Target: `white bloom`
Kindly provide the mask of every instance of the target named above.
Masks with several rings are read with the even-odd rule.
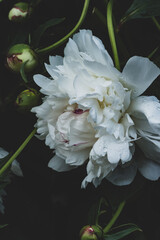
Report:
[[[121,74],[114,66],[111,58],[105,49],[100,39],[92,35],[92,32],[88,30],[82,30],[70,39],[64,51],[64,57],[57,56],[49,58],[50,64],[44,66],[52,78],[48,78],[38,74],[33,77],[35,81],[41,88],[41,92],[45,95],[42,105],[33,108],[31,112],[35,112],[38,119],[36,126],[40,139],[45,139],[45,143],[52,149],[55,149],[55,156],[49,161],[49,166],[55,170],[60,171],[66,171],[76,167],[88,160],[87,171],[87,175],[82,183],[82,187],[86,186],[88,182],[93,182],[95,186],[98,186],[103,178],[106,178],[113,183],[119,185],[123,185],[131,183],[136,175],[137,166],[144,177],[154,180],[160,178],[160,102],[154,97],[146,97],[140,96],[160,74],[160,70],[156,65],[146,58],[135,56],[129,59]],[[143,158],[134,157],[136,153],[135,148],[136,143],[144,153]]]

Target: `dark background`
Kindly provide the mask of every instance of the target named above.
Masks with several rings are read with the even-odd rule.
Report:
[[[48,162],[54,153],[46,146],[44,142],[39,140],[34,137],[18,158],[25,178],[14,176],[11,177],[11,182],[5,189],[7,194],[4,198],[5,214],[0,216],[0,224],[8,223],[8,226],[0,230],[0,240],[32,240],[44,239],[48,240],[77,239],[80,230],[84,225],[88,224],[87,217],[90,207],[102,196],[108,197],[113,192],[116,198],[124,196],[131,193],[133,188],[138,190],[128,202],[117,223],[118,224],[132,222],[138,225],[142,229],[144,234],[141,233],[133,234],[124,239],[149,240],[160,240],[160,230],[159,226],[160,218],[160,182],[150,182],[144,179],[138,173],[135,180],[131,186],[118,188],[104,181],[102,182],[101,186],[95,189],[91,183],[85,190],[81,188],[81,182],[86,174],[85,165],[79,168],[65,173],[57,173],[47,167]],[[70,31],[75,25],[78,20],[82,10],[83,4],[83,0],[45,0],[41,2],[35,10],[33,15],[29,22],[19,25],[8,21],[8,13],[15,1],[10,1],[4,0],[0,5],[1,44],[0,45],[0,93],[1,99],[0,136],[0,146],[10,152],[14,152],[29,134],[32,130],[36,120],[35,116],[30,113],[19,113],[14,104],[17,95],[24,87],[18,84],[22,81],[21,77],[9,71],[5,66],[5,58],[9,47],[16,43],[27,42],[27,37],[29,32],[34,32],[38,25],[54,17],[65,17],[65,21],[59,25],[49,29],[42,38],[40,44],[40,48],[47,46],[58,40]],[[120,31],[119,35],[128,51],[130,56],[137,55],[147,57],[160,42],[160,35],[151,19],[137,19],[132,20],[125,24]],[[108,51],[112,55],[107,29],[93,12],[93,7],[96,6],[105,15],[106,12],[104,2],[100,0],[93,0],[90,5],[88,13],[81,29],[91,29],[96,36],[101,38]],[[116,1],[114,8],[115,18],[117,23],[133,1],[124,0]],[[159,99],[160,95],[159,89],[160,85],[157,79],[147,92],[148,95],[156,95]],[[65,44],[53,51],[50,55],[62,55]],[[127,55],[120,51],[120,59],[122,63],[122,67],[128,59]],[[11,95],[11,101],[7,102],[7,97]],[[48,55],[42,60],[48,62]],[[112,216],[109,212],[106,218]],[[39,69],[34,72],[39,73]]]

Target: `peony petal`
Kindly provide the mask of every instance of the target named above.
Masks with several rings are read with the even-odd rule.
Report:
[[[105,136],[100,137],[93,146],[93,147],[90,154],[91,158],[95,160],[101,157],[107,156],[108,161],[112,164],[115,164],[118,163],[121,159],[122,163],[123,163],[131,160],[132,156],[130,149],[129,142],[127,141],[121,141],[116,139],[112,136],[108,135],[103,135]]]
[[[56,55],[58,56],[49,56],[49,61],[50,65],[54,67],[55,69],[55,67],[63,64],[63,57]]]
[[[64,50],[64,55],[68,57],[69,55],[72,59],[73,60],[77,60],[75,61],[79,60],[80,61],[81,59],[79,50],[75,42],[70,38]]]
[[[47,95],[54,94],[55,91],[55,93],[57,92],[57,88],[56,83],[55,81],[51,80],[50,79],[39,74],[37,74],[33,76],[33,78],[36,84],[40,87],[41,87],[40,93],[41,91],[42,93]]]
[[[103,44],[100,39],[92,35],[92,31],[88,30],[80,30],[80,32],[74,35],[73,38],[73,39],[76,43],[78,47],[80,52],[82,52],[87,53],[90,57],[91,55],[92,59],[105,65],[111,64],[112,66],[113,64],[113,62],[107,51],[105,49]]]
[[[76,166],[74,167],[82,165],[87,160],[89,156],[90,148],[88,148],[78,151],[71,151],[69,152],[67,157],[65,161],[66,161],[66,164],[69,164],[71,166]]]
[[[136,143],[143,152],[147,158],[150,158],[148,159],[154,160],[160,163],[160,138],[159,136],[157,140],[152,137],[154,136],[148,135],[147,136],[147,132],[144,136],[144,133],[141,133],[141,137],[142,136],[138,141],[137,139]]]
[[[154,161],[153,161],[141,154],[139,158],[138,158],[136,162],[137,162],[138,169],[143,176],[148,179],[154,181],[158,180],[160,176],[160,164]]]
[[[123,77],[123,80],[122,80],[125,86],[131,90],[132,90],[132,97],[134,98],[142,94],[152,83],[158,76],[160,73],[160,69],[152,62],[147,58],[137,56],[133,56],[135,57],[130,58],[126,64],[124,68],[122,73]]]
[[[65,162],[65,160],[61,158],[56,155],[49,161],[48,166],[49,167],[56,171],[61,172],[68,171],[74,168],[75,168],[75,167],[67,165]]]
[[[50,75],[52,78],[53,79],[59,79],[57,78],[61,75],[58,70],[56,66],[56,68],[52,68],[54,67],[50,65],[45,63],[46,64],[44,64],[47,71]]]
[[[9,153],[7,151],[0,147],[0,159],[6,157]]]
[[[20,177],[23,177],[23,173],[19,163],[17,160],[14,160],[12,163],[11,167],[11,171],[16,175]]]
[[[101,63],[94,61],[86,61],[85,59],[84,64],[84,65],[88,72],[90,72],[92,75],[100,77],[104,77],[106,81],[107,80],[111,80],[112,78],[112,81],[118,81],[118,78],[121,77],[121,74],[117,69],[110,65],[105,65]]]
[[[142,96],[135,98],[131,103],[130,108],[129,106],[128,112],[134,117],[132,117],[134,121],[136,128],[144,131],[156,134],[160,134],[160,105],[159,101],[156,97],[148,96]]]
[[[137,167],[135,163],[131,163],[128,167],[123,166],[125,167],[118,166],[113,172],[109,174],[106,178],[108,180],[115,185],[121,186],[128,185],[133,181],[136,175],[137,169]]]
[[[87,184],[91,182],[93,182],[94,186],[97,187],[101,182],[104,177],[109,174],[109,172],[113,171],[117,165],[118,164],[112,164],[108,162],[107,158],[101,157],[103,158],[100,158],[96,161],[92,161],[90,160],[87,165],[87,174],[88,174],[83,181],[81,186],[82,188],[86,188]]]

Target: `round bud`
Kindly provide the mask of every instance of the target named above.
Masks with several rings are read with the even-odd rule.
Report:
[[[17,22],[21,22],[28,18],[32,11],[32,9],[30,8],[28,3],[24,2],[19,2],[18,4],[17,2],[9,12],[8,17],[10,21]]]
[[[7,55],[7,64],[9,68],[15,72],[19,72],[23,63],[25,63],[24,67],[24,71],[27,72],[31,72],[38,64],[38,59],[35,53],[30,47],[29,45],[25,44],[17,44],[13,46],[12,46],[9,51]]]
[[[23,91],[18,95],[15,103],[18,109],[18,110],[22,111],[26,111],[31,109],[31,108],[35,106],[39,103],[40,95],[38,91],[32,88],[28,89],[27,89]]]
[[[101,240],[103,236],[103,231],[101,227],[99,226],[94,225],[90,226],[91,225],[87,225],[83,227],[80,232],[80,240]]]

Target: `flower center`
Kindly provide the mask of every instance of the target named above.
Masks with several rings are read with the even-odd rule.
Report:
[[[84,111],[81,109],[75,109],[73,112],[73,113],[78,114],[82,114]]]

